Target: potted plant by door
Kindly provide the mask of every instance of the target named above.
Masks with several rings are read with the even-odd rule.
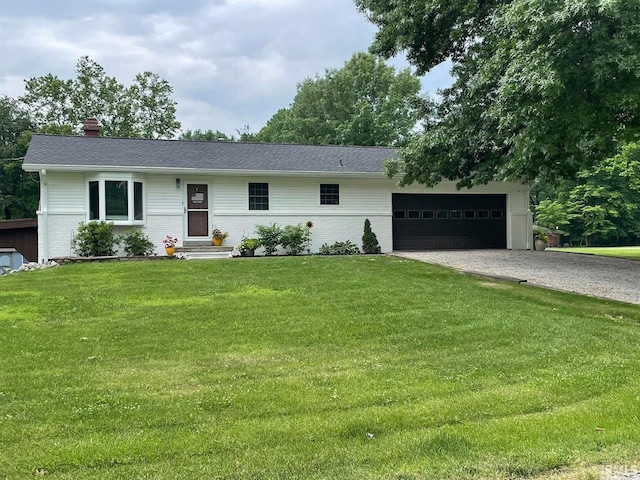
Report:
[[[544,251],[548,244],[548,236],[545,231],[539,228],[533,229],[534,241],[534,249],[537,251]]]
[[[163,242],[165,249],[166,252],[168,256],[173,256],[175,253],[176,245],[178,241],[178,239],[173,237],[169,235],[167,235]]]
[[[236,247],[238,251],[240,251],[241,256],[246,257],[253,257],[256,249],[260,246],[259,240],[255,238],[243,238],[240,243]]]
[[[224,240],[229,234],[228,232],[224,232],[219,229],[220,228],[214,227],[212,234],[212,244],[215,246],[220,246],[223,244]]]

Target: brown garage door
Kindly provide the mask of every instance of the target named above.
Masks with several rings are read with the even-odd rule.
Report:
[[[460,194],[393,194],[393,250],[465,249],[498,248],[506,248],[506,195]]]

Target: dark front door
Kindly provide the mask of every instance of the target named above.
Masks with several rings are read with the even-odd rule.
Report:
[[[209,233],[208,227],[209,223],[208,198],[208,186],[205,184],[187,184],[187,206],[188,228],[188,237],[208,237]]]
[[[464,249],[495,248],[506,248],[506,195],[490,194],[393,194],[393,250]]]

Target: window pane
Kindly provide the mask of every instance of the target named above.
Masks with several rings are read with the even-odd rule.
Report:
[[[268,183],[249,183],[249,210],[268,210],[269,208]]]
[[[437,210],[436,213],[436,218],[439,219],[448,219],[449,210]]]
[[[134,182],[134,220],[144,220],[143,207],[143,184],[140,182]]]
[[[106,220],[128,220],[128,181],[105,181],[105,196]]]
[[[433,219],[435,218],[435,214],[433,210],[423,210],[422,213],[422,218],[425,219]]]
[[[460,210],[451,210],[450,214],[450,218],[453,219],[461,219],[462,217],[462,211]]]
[[[491,218],[494,219],[502,219],[503,217],[503,212],[500,210],[492,210],[491,213]]]
[[[339,184],[320,184],[320,205],[339,205]]]
[[[477,213],[477,218],[480,219],[488,219],[489,217],[489,211],[487,210],[478,210]]]
[[[100,210],[99,205],[99,181],[90,181],[89,184],[89,220],[95,220],[99,219]]]
[[[394,218],[397,219],[405,219],[406,217],[406,212],[403,210],[398,210],[394,211]]]
[[[408,213],[408,218],[411,219],[419,219],[420,217],[420,211],[418,210],[409,210]]]
[[[476,218],[476,214],[475,210],[465,210],[464,213],[464,218],[467,219],[474,219]]]

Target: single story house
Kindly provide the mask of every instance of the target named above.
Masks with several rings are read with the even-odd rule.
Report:
[[[95,220],[113,221],[117,234],[137,226],[154,242],[158,254],[164,253],[162,241],[167,235],[176,236],[181,244],[209,239],[215,226],[230,233],[225,245],[235,245],[244,236],[254,236],[255,225],[276,223],[283,225],[312,223],[312,250],[317,251],[321,244],[349,240],[360,246],[365,218],[369,218],[383,253],[398,250],[474,248],[530,249],[532,236],[528,186],[520,183],[497,182],[458,192],[453,182],[443,181],[433,189],[418,185],[400,187],[383,173],[384,162],[398,155],[396,149],[375,147],[323,146],[137,139],[99,137],[97,123],[87,122],[84,136],[33,135],[22,168],[40,173],[41,197],[38,213],[38,261],[73,255],[73,237],[80,223]]]

